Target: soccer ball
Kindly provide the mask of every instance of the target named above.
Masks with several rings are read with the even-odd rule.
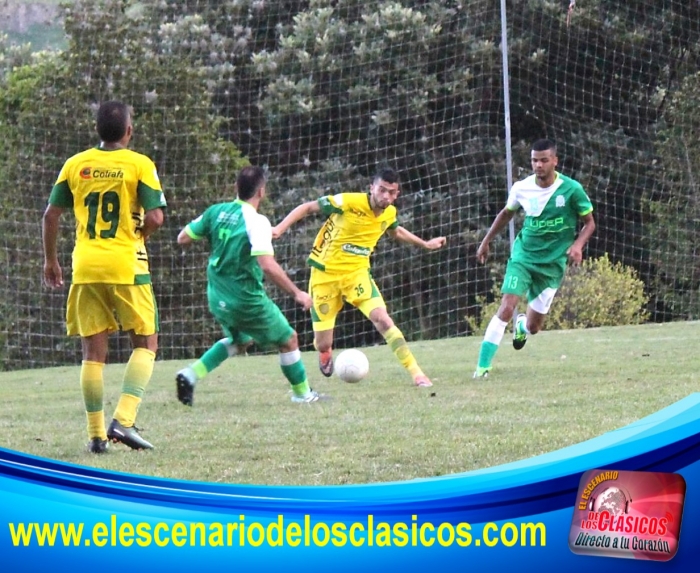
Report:
[[[369,363],[367,357],[362,351],[355,349],[347,349],[338,354],[334,361],[334,368],[339,378],[345,382],[352,383],[358,382],[367,376],[369,369]]]

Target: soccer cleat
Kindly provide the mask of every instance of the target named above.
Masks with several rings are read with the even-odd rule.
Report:
[[[320,401],[327,400],[328,396],[319,393],[313,390],[311,390],[303,396],[298,396],[292,393],[291,400],[294,403],[304,403],[309,404]]]
[[[489,374],[489,373],[492,369],[492,367],[477,367],[476,371],[474,372],[473,377],[474,379],[481,378],[487,378]]]
[[[87,447],[88,452],[96,454],[102,454],[107,452],[109,444],[108,440],[103,440],[98,437],[93,437],[88,444]]]
[[[125,427],[115,419],[113,419],[108,429],[107,434],[108,439],[114,442],[120,442],[129,447],[136,450],[149,449],[155,448],[152,444],[140,436],[136,426]]]
[[[526,314],[520,314],[517,316],[513,340],[513,346],[515,350],[519,350],[524,347],[527,341],[527,334],[524,330],[526,318]]]
[[[420,374],[414,377],[414,382],[415,386],[420,387],[432,387],[433,385],[429,378],[425,375],[424,374]]]
[[[322,374],[326,377],[332,376],[334,369],[333,359],[331,350],[323,352],[319,352],[319,368]]]
[[[176,378],[177,397],[180,402],[188,406],[193,406],[194,383],[189,380],[185,373],[185,370],[182,370],[177,373]]]

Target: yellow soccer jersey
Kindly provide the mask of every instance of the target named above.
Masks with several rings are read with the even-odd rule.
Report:
[[[318,201],[322,212],[328,217],[315,239],[308,261],[309,265],[332,274],[343,274],[370,267],[370,257],[379,239],[387,230],[398,227],[396,208],[392,204],[379,215],[375,215],[370,206],[368,193],[343,193],[321,197]]]
[[[146,284],[150,282],[148,259],[144,241],[139,231],[143,221],[144,211],[156,208],[165,208],[166,204],[154,163],[146,156],[127,149],[109,150],[93,148],[69,158],[64,165],[52,190],[49,203],[58,207],[73,209],[76,219],[76,241],[73,253],[73,283]]]

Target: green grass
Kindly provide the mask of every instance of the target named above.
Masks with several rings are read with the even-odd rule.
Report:
[[[358,384],[345,384],[334,378],[326,380],[317,371],[315,353],[303,354],[313,387],[332,396],[331,401],[309,405],[291,404],[275,355],[232,358],[197,386],[194,408],[183,407],[175,398],[174,374],[185,362],[158,362],[138,418],[144,436],[157,446],[152,452],[134,452],[115,444],[104,457],[85,453],[86,433],[77,366],[0,374],[0,446],[49,458],[125,472],[200,481],[263,484],[341,484],[392,481],[457,473],[530,457],[586,440],[633,422],[699,390],[700,357],[695,352],[698,322],[541,333],[530,340],[523,351],[514,352],[508,335],[501,346],[490,379],[474,381],[471,377],[480,341],[477,337],[413,343],[414,354],[436,385],[429,389],[416,389],[385,346],[364,349],[370,360],[370,376]],[[108,417],[112,412],[118,396],[123,365],[109,365],[105,370]]]

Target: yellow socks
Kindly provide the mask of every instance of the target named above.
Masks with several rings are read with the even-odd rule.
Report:
[[[398,327],[394,326],[389,329],[383,335],[387,343],[403,367],[410,373],[412,377],[423,374],[407,344],[403,334]]]
[[[137,413],[144,391],[150,380],[154,367],[155,353],[144,348],[135,348],[126,367],[122,387],[122,392],[113,416],[117,421],[125,427],[130,427],[134,425]]]
[[[87,418],[87,430],[89,438],[99,437],[102,441],[106,439],[106,434],[103,405],[103,396],[104,390],[103,375],[104,363],[83,360],[80,373],[80,382]]]

